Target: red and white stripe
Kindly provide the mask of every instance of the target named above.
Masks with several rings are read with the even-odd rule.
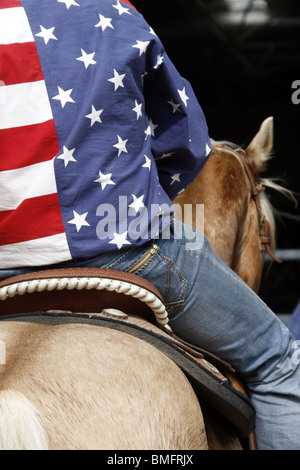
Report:
[[[18,0],[0,0],[0,98],[1,102],[0,127],[0,269],[23,266],[35,266],[60,262],[71,258],[60,211],[54,169],[54,158],[59,149],[52,112],[34,39],[25,11]]]
[[[121,2],[126,4],[133,8],[134,9],[136,9],[129,0],[121,0]]]

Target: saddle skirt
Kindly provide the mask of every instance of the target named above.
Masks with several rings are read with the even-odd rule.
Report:
[[[116,329],[135,336],[157,348],[179,366],[191,383],[199,399],[204,400],[232,423],[233,423],[241,437],[249,439],[249,449],[255,448],[254,432],[255,424],[255,411],[241,380],[230,365],[221,359],[202,349],[186,342],[174,334],[168,323],[168,316],[160,293],[150,282],[134,274],[118,271],[96,268],[73,268],[33,272],[15,276],[0,282],[0,320],[37,322],[45,324],[84,323]]]

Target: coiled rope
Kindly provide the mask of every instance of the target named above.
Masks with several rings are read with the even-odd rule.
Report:
[[[53,278],[37,279],[19,282],[6,286],[0,287],[0,300],[4,301],[8,298],[12,298],[18,295],[30,294],[36,292],[51,291],[56,290],[61,291],[65,289],[70,290],[91,290],[91,289],[112,291],[137,298],[146,304],[152,310],[159,325],[165,327],[168,323],[168,315],[165,306],[156,295],[142,287],[120,280],[98,277],[65,277],[63,278]]]

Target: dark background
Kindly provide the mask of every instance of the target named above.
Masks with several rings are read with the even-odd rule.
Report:
[[[243,0],[162,0],[158,1],[132,0],[134,5],[151,25],[162,41],[168,54],[181,74],[190,81],[206,116],[211,137],[216,140],[228,140],[244,146],[248,145],[258,130],[262,121],[269,116],[274,116],[274,155],[264,176],[269,177],[280,177],[287,188],[300,193],[299,175],[300,147],[300,106],[292,103],[292,83],[300,78],[300,0]],[[284,261],[282,265],[273,264],[269,269],[265,269],[260,295],[276,314],[290,314],[300,299],[300,259],[292,261]],[[268,194],[278,212],[277,225],[277,248],[281,250],[296,249],[300,251],[300,207],[295,208],[293,203],[273,191]],[[297,193],[297,198],[300,206],[300,197]]]

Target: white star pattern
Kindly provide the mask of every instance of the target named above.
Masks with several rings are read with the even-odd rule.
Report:
[[[76,149],[77,148],[74,148],[70,150],[67,147],[63,146],[63,153],[56,157],[58,158],[56,159],[60,159],[64,160],[65,169],[68,166],[69,162],[76,162],[76,160],[73,156],[73,154]]]
[[[145,163],[141,166],[143,167],[146,168],[148,168],[150,172],[151,166],[151,162],[150,158],[145,155],[144,154],[145,159]]]
[[[157,35],[151,26],[149,32],[152,36],[153,35],[157,37]]]
[[[97,122],[102,123],[102,121],[100,117],[103,111],[104,111],[103,109],[99,110],[96,110],[94,106],[92,104],[92,111],[90,114],[86,115],[85,116],[85,117],[90,119],[91,121],[91,127]]]
[[[59,3],[63,3],[65,4],[67,9],[69,9],[71,5],[76,6],[81,6],[74,0],[58,0]]]
[[[75,211],[73,209],[73,213],[74,217],[72,220],[68,221],[69,224],[73,224],[77,226],[76,227],[77,232],[79,232],[83,225],[84,226],[90,226],[90,224],[85,220],[88,214],[88,212],[85,213],[80,215]]]
[[[126,231],[121,234],[115,233],[114,234],[114,238],[108,243],[111,244],[116,244],[119,250],[120,249],[121,249],[123,245],[126,245],[131,244],[127,239],[127,231]]]
[[[160,53],[157,57],[157,61],[154,67],[154,69],[158,69],[160,67],[164,60],[164,58]]]
[[[179,173],[177,173],[171,176],[171,178],[172,180],[170,184],[171,185],[175,182],[180,182],[180,176],[181,174]]]
[[[135,113],[136,111],[137,117],[137,121],[141,116],[142,118],[142,103],[138,104],[137,100],[135,100],[135,107],[132,109]]]
[[[122,153],[123,152],[128,153],[127,148],[126,150],[126,145],[128,141],[128,139],[126,140],[122,140],[122,139],[118,134],[118,143],[113,146],[118,149],[118,158]]]
[[[156,158],[156,160],[158,160],[173,156],[174,154],[174,152],[169,152],[171,153],[165,153],[160,156],[161,157]]]
[[[146,141],[148,137],[151,136],[151,129],[150,125],[146,128],[145,133],[145,139]]]
[[[146,135],[145,140],[150,136],[155,136],[155,131],[154,133],[155,129],[159,126],[155,124],[151,121],[153,120],[151,118],[149,121],[149,126],[146,128],[145,133]]]
[[[186,95],[186,92],[185,87],[181,90],[178,89],[178,93],[179,93],[181,99],[185,105],[186,107],[187,105],[187,100],[191,99]]]
[[[99,172],[99,178],[93,181],[101,184],[101,189],[103,190],[105,189],[107,185],[115,185],[115,184],[111,179],[112,173],[104,174],[100,171]]]
[[[44,39],[45,44],[49,44],[48,43],[50,39],[57,40],[57,38],[53,33],[55,27],[54,27],[47,29],[42,26],[40,26],[41,30],[41,32],[36,34],[35,35]]]
[[[179,104],[174,103],[173,100],[170,100],[166,102],[171,105],[173,110],[173,114],[177,112],[181,112],[180,111],[179,109],[181,105]]]
[[[205,156],[208,157],[211,151],[211,149],[207,143],[206,144],[206,152]]]
[[[152,122],[152,119],[150,119],[150,126],[151,134],[154,138],[155,134],[155,131],[154,133],[155,129],[159,126],[155,124]]]
[[[94,26],[97,27],[101,27],[103,32],[104,31],[105,31],[107,27],[114,29],[114,28],[111,23],[112,19],[113,18],[107,18],[100,14],[99,13],[99,17],[100,21]]]
[[[56,213],[62,220],[64,228],[60,238],[65,245],[62,250],[49,239],[50,249],[44,251],[54,258],[59,257],[63,260],[84,257],[141,244],[142,239],[151,238],[161,224],[151,227],[153,217],[164,217],[169,213],[160,209],[170,204],[175,194],[183,192],[189,173],[194,176],[195,158],[201,164],[211,153],[209,137],[194,131],[191,117],[205,130],[205,124],[190,86],[179,75],[164,50],[154,30],[144,23],[140,14],[125,0],[96,1],[70,0],[53,0],[46,2],[32,0],[37,11],[28,16],[28,22],[38,48],[38,65],[28,55],[28,71],[43,67],[34,107],[38,111],[39,100],[44,110],[40,120],[44,127],[38,126],[36,144],[39,153],[44,150],[39,142],[50,149],[49,166],[54,164],[54,177],[50,182],[58,198],[53,198]],[[112,206],[112,213],[97,210],[101,205]],[[181,160],[177,149],[180,138],[184,156]],[[21,76],[25,84],[31,80],[25,73]],[[50,217],[48,237],[54,232]],[[148,217],[153,202],[158,208]],[[56,139],[56,147],[52,146],[52,134]],[[190,116],[189,109],[195,109],[195,114]],[[193,149],[201,149],[194,156]],[[45,191],[49,191],[49,185],[45,185]],[[173,167],[177,156],[179,161]]]
[[[88,65],[93,65],[97,63],[93,58],[95,54],[95,52],[88,54],[82,49],[81,50],[82,56],[75,59],[84,63],[86,69],[90,66]]]
[[[124,14],[128,14],[131,15],[131,13],[130,13],[128,8],[122,6],[119,0],[118,0],[116,5],[112,5],[113,7],[114,8],[118,10],[120,16]]]
[[[114,77],[113,77],[107,80],[111,82],[115,85],[114,91],[117,91],[119,87],[125,88],[124,87],[123,81],[126,75],[127,74],[122,74],[120,75],[114,68]]]
[[[144,195],[143,195],[138,198],[136,195],[132,194],[133,200],[133,202],[127,207],[134,209],[135,213],[139,212],[140,209],[144,207],[145,207],[144,202],[143,204]]]
[[[137,40],[137,44],[132,46],[134,48],[140,49],[139,50],[139,56],[146,53],[146,50],[148,46],[150,43],[150,41],[141,41]]]
[[[65,91],[58,86],[58,91],[59,91],[58,95],[55,96],[51,99],[59,100],[63,109],[67,102],[74,103],[76,102],[70,96],[73,90],[74,89],[70,89],[66,91]]]

